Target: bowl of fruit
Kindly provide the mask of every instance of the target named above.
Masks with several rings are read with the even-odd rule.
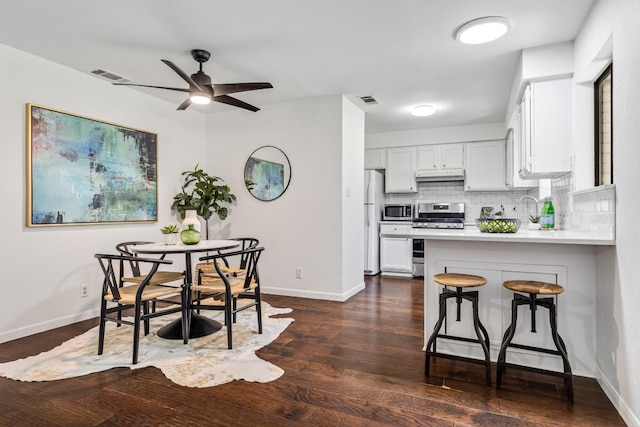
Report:
[[[476,219],[476,224],[478,228],[481,232],[496,233],[516,233],[520,226],[520,220],[513,218],[490,218],[485,219]]]

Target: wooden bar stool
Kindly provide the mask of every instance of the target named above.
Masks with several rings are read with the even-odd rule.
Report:
[[[435,274],[433,280],[444,287],[439,296],[439,318],[427,343],[426,352],[425,375],[430,376],[430,357],[441,357],[468,362],[484,364],[486,369],[486,385],[491,387],[491,367],[489,347],[489,339],[487,331],[480,321],[478,315],[478,291],[464,291],[464,289],[484,286],[488,282],[484,277],[473,275],[451,273]],[[445,334],[439,333],[447,314],[446,303],[449,298],[455,298],[457,304],[456,321],[460,321],[460,307],[463,299],[472,302],[473,312],[473,325],[478,339],[448,335],[445,327]],[[436,338],[443,338],[466,342],[479,343],[482,347],[485,356],[484,360],[442,353],[438,353],[436,349]],[[456,291],[447,288],[452,286]]]
[[[573,388],[573,378],[565,343],[558,333],[557,328],[557,310],[556,303],[557,295],[565,291],[562,286],[555,284],[533,281],[516,280],[503,282],[503,286],[507,289],[514,291],[514,296],[512,302],[512,320],[504,335],[497,363],[497,376],[496,387],[502,387],[502,374],[506,367],[522,370],[563,377],[567,392],[567,399],[572,405],[574,401]],[[535,312],[538,306],[548,308],[551,331],[556,350],[519,344],[515,344],[511,342],[514,336],[517,322],[517,311],[519,305],[528,305],[531,313],[531,332],[536,332]],[[516,348],[561,356],[565,372],[559,372],[514,364],[506,362],[506,352],[508,347]],[[547,296],[539,299],[538,295]],[[528,294],[528,296],[522,295],[522,293]]]

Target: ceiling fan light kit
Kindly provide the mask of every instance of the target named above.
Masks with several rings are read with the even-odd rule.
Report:
[[[497,39],[505,35],[509,30],[511,26],[509,18],[500,16],[489,16],[472,20],[457,28],[454,34],[454,38],[458,41],[465,44],[480,44],[489,42]]]
[[[266,82],[235,83],[221,84],[213,84],[210,77],[202,71],[202,64],[210,59],[210,53],[202,49],[195,49],[190,52],[194,60],[199,63],[199,70],[190,76],[169,60],[161,60],[189,84],[189,88],[179,88],[139,84],[133,83],[112,83],[115,85],[123,85],[153,88],[177,91],[188,93],[189,97],[176,109],[181,110],[186,109],[191,103],[205,105],[214,101],[256,112],[259,108],[228,95],[232,93],[271,88],[274,88],[270,83]]]

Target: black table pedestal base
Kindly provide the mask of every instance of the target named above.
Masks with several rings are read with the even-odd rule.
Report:
[[[197,338],[209,335],[220,330],[222,327],[221,323],[196,313],[192,311],[191,318],[191,324],[189,338]],[[158,330],[157,335],[163,338],[168,339],[182,340],[182,318],[178,318]]]

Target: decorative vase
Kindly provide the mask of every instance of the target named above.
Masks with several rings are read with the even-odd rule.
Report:
[[[168,234],[163,234],[164,240],[164,244],[167,245],[176,245],[178,240],[178,233],[166,233]]]
[[[195,229],[193,224],[189,224],[187,229],[181,232],[181,241],[186,245],[193,245],[199,243],[201,239],[201,235],[199,231]]]
[[[195,230],[199,232],[201,231],[201,224],[198,218],[196,210],[190,209],[185,211],[185,217],[181,224],[181,230],[187,230],[189,224],[193,225]]]

